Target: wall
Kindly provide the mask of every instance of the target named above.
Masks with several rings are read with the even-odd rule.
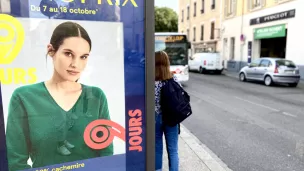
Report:
[[[303,23],[304,13],[304,0],[297,0],[295,4],[296,8],[296,17],[294,21],[289,23],[288,26],[288,35],[286,53],[287,58],[293,60],[300,68],[300,73],[303,79],[304,75],[304,56],[303,58],[304,53],[303,42],[304,42],[303,25],[300,25]]]
[[[190,0],[179,0],[179,4],[178,17],[178,32],[182,32],[182,30],[185,34],[188,26],[188,21],[190,20],[187,20],[187,5],[189,4]],[[183,19],[182,17],[182,9],[184,12]]]
[[[265,9],[280,5],[285,5],[283,4],[288,3],[292,1],[299,1],[297,0],[260,0],[262,5],[261,6],[254,9],[250,9],[249,7],[250,7],[249,1],[253,1],[251,0],[222,0],[224,4],[223,7],[223,12],[222,17],[228,19],[240,16],[243,14],[245,15],[250,13],[255,12],[261,11]],[[226,17],[224,12],[226,4],[227,1],[235,1],[236,3],[236,11],[234,15],[229,17]]]
[[[193,30],[194,26],[196,29],[195,43],[196,42],[211,41],[210,39],[211,29],[211,22],[215,20],[215,28],[220,30],[221,26],[221,15],[222,9],[221,0],[216,0],[215,7],[215,9],[211,9],[211,0],[205,0],[205,2],[204,13],[201,13],[202,5],[202,0],[179,0],[179,25],[178,23],[179,32],[187,33],[187,29],[191,30],[190,31],[190,37],[188,37],[191,42],[193,42],[194,37]],[[204,25],[204,40],[202,41],[201,40],[201,25]],[[215,39],[212,40],[216,40],[220,41],[221,40],[216,37],[220,36],[218,31],[216,29],[215,32]],[[187,8],[188,4],[190,7],[190,11],[189,20],[187,20]],[[194,16],[194,4],[196,1],[196,16]],[[182,9],[184,12],[183,22],[181,22],[182,20]],[[221,46],[217,46],[217,50],[221,50],[220,49]]]

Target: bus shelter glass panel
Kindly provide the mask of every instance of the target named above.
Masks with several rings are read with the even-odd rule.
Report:
[[[0,170],[57,171],[69,170],[86,171],[100,170],[111,171],[124,171],[145,170],[146,165],[145,94],[145,15],[144,1],[133,0],[0,0],[0,79],[1,85],[0,100]]]

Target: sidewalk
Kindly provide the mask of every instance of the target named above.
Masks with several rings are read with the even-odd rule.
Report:
[[[192,134],[191,134],[189,130],[182,125],[181,126],[181,133],[179,139],[179,149],[180,171],[231,171],[217,156],[204,145]],[[164,148],[163,171],[169,171],[168,168],[167,151],[166,153],[165,145]]]

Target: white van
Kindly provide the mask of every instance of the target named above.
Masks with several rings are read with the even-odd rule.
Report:
[[[217,74],[221,74],[223,70],[223,62],[219,53],[205,52],[203,53],[197,53],[190,57],[189,60],[189,70],[192,71],[199,71],[200,73],[204,73],[210,71],[212,71]]]

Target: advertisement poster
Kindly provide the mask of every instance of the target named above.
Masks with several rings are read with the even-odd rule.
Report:
[[[135,0],[29,0],[0,0],[0,80],[1,86],[0,139],[0,170],[17,171],[62,171],[66,170],[89,171],[137,171],[145,170],[146,143],[145,116],[145,41],[144,1]]]
[[[251,63],[252,55],[252,41],[248,41],[248,56],[247,60],[248,58],[247,62],[250,63]]]

